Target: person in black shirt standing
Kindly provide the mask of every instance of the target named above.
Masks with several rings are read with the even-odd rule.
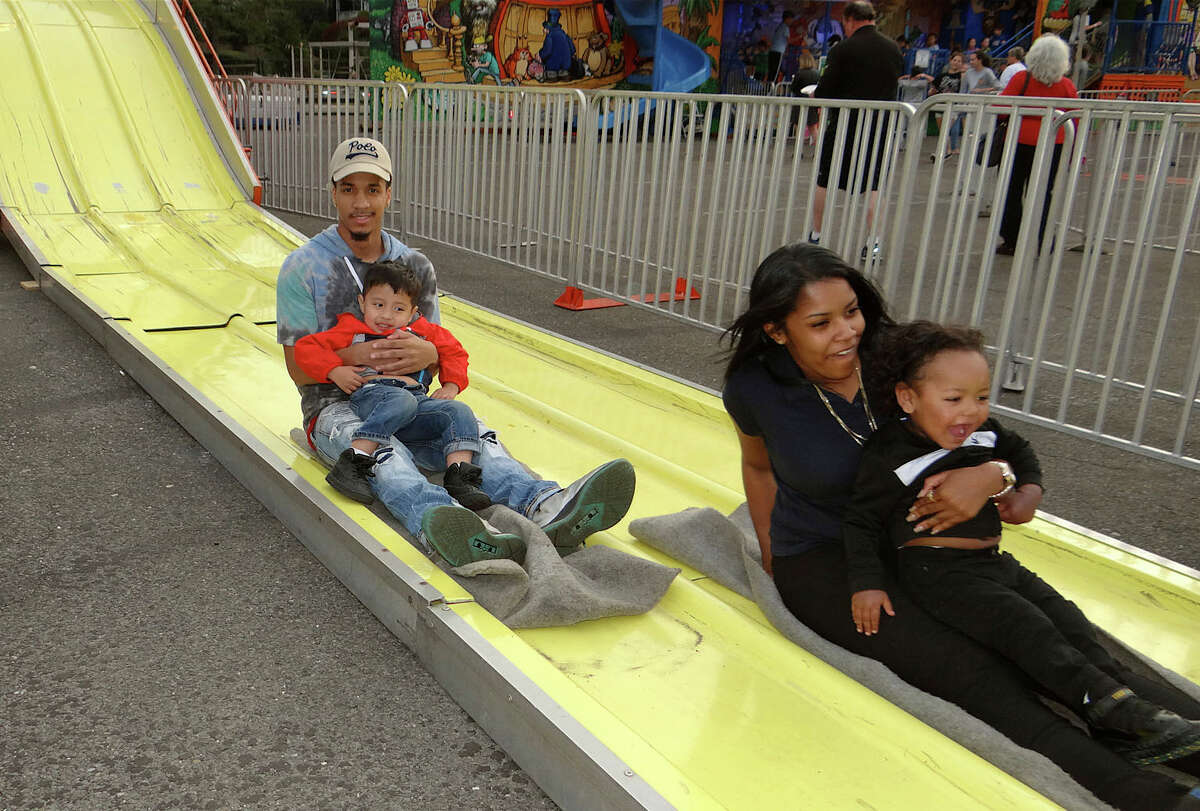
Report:
[[[780,70],[788,47],[790,36],[790,26],[794,16],[791,11],[785,10],[782,15],[781,21],[773,31],[771,45],[768,55],[767,76],[765,80],[768,84],[774,84],[781,80]]]
[[[879,33],[874,24],[876,10],[868,1],[853,0],[844,7],[842,26],[848,37],[829,52],[826,68],[815,92],[816,98],[891,101],[896,99],[899,77],[905,72],[903,56],[895,42]],[[829,119],[822,142],[813,215],[813,229],[809,235],[809,242],[819,243],[831,167],[833,162],[839,109],[829,109]],[[860,167],[854,192],[866,191],[868,182],[871,193],[868,210],[868,229],[873,223],[883,159],[882,143],[875,143],[876,113],[869,113],[862,117],[868,139],[866,166]],[[846,130],[837,188],[849,190],[855,149],[859,110],[848,110]]]

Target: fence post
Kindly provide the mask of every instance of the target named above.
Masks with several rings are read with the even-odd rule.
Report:
[[[401,240],[407,244],[411,237],[410,219],[416,203],[415,175],[413,171],[414,155],[414,128],[412,123],[413,115],[409,105],[410,95],[407,87],[399,82],[385,84],[381,96],[382,139],[389,136],[392,141],[399,135],[400,147],[398,158],[395,162],[393,182],[394,194],[393,203],[399,210],[399,224],[393,216],[393,229],[399,233]]]
[[[906,241],[909,213],[912,208],[907,197],[916,187],[915,175],[924,135],[915,131],[918,122],[924,122],[928,114],[926,102],[915,108],[909,103],[901,103],[897,112],[897,129],[903,127],[905,132],[906,150],[899,174],[892,186],[898,190],[895,213],[891,218],[892,228],[887,240],[888,249],[884,257],[884,267],[875,266],[876,273],[882,272],[881,287],[887,300],[894,301],[900,272],[903,262],[900,248]]]
[[[597,142],[600,137],[600,117],[597,109],[598,95],[589,99],[580,89],[573,91],[577,98],[579,113],[575,118],[574,137],[576,147],[574,169],[575,184],[572,190],[572,212],[567,237],[571,246],[565,289],[554,302],[556,306],[571,310],[584,310],[620,306],[625,304],[609,298],[585,299],[582,287],[585,232],[591,211],[591,198],[584,192],[595,185],[595,159]]]
[[[1010,296],[1013,300],[1013,309],[1005,314],[1002,325],[1005,366],[1003,387],[1005,391],[1020,392],[1025,390],[1028,377],[1028,338],[1031,328],[1031,307],[1042,281],[1029,272],[1042,248],[1040,231],[1042,209],[1047,203],[1045,199],[1050,180],[1050,170],[1055,148],[1055,118],[1044,110],[1038,144],[1035,148],[1035,162],[1031,169],[1023,199],[1021,224],[1013,257],[1013,277],[1010,281]],[[1019,318],[1020,323],[1015,331],[1011,328]],[[1007,337],[1015,334],[1016,338],[1010,342]]]

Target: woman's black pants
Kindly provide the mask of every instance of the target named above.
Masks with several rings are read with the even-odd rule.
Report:
[[[766,83],[771,83],[779,81],[779,73],[784,54],[773,50],[768,52],[767,75],[763,80]]]
[[[838,544],[827,544],[797,556],[773,558],[774,579],[786,606],[802,622],[824,638],[855,653],[878,660],[911,685],[954,703],[1002,733],[1019,745],[1045,755],[1102,800],[1126,810],[1160,808],[1177,798],[1173,781],[1157,773],[1141,771],[1051,710],[1038,698],[1032,682],[1016,668],[957,631],[933,619],[908,599],[893,579],[887,589],[897,616],[882,616],[879,634],[868,637],[857,632],[851,618],[850,596],[843,550]],[[1126,682],[1136,692],[1187,717],[1200,718],[1200,705],[1181,693],[1130,674],[1132,683]],[[1171,767],[1195,770],[1196,765],[1175,760]]]
[[[1023,217],[1024,197],[1034,163],[1036,147],[1032,145],[1018,144],[1015,153],[1000,226],[1000,235],[1007,246],[1015,246],[1017,241]],[[1038,236],[1038,245],[1040,250],[1047,224],[1054,184],[1062,153],[1062,144],[1056,144],[1053,149],[1045,197],[1040,201],[1035,201],[1035,210],[1040,210],[1040,220]]]

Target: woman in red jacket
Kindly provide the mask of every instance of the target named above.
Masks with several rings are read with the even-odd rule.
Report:
[[[1022,96],[1057,98],[1078,98],[1076,87],[1065,75],[1069,67],[1069,52],[1067,44],[1057,35],[1047,34],[1039,38],[1031,47],[1026,56],[1027,75],[1015,75],[1002,92],[1002,96]],[[1000,227],[1003,243],[997,247],[997,254],[1013,256],[1023,216],[1023,199],[1032,169],[1041,125],[1041,117],[1023,116]],[[1039,250],[1045,232],[1055,178],[1061,156],[1064,132],[1060,127],[1056,133],[1045,197],[1040,203]]]

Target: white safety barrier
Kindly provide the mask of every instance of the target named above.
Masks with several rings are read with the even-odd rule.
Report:
[[[1095,188],[1104,188],[1127,197],[1130,208],[1135,211],[1153,206],[1159,215],[1145,237],[1156,247],[1170,250],[1182,243],[1190,254],[1200,255],[1200,219],[1186,216],[1186,199],[1190,182],[1200,169],[1200,105],[1193,104],[1148,105],[1144,102],[1123,101],[1119,109],[1095,110],[1089,113],[1080,169],[1085,177],[1104,180],[1104,184],[1087,183],[1081,190],[1089,196]],[[1091,209],[1078,208],[1071,226],[1080,231],[1095,226],[1084,217]],[[1159,157],[1164,159],[1162,183],[1157,185],[1146,182]],[[1099,232],[1116,237],[1116,229],[1106,228]],[[1121,181],[1116,184],[1111,183],[1113,172]],[[1093,206],[1098,205],[1101,198],[1093,197]],[[1134,236],[1127,232],[1124,239]]]
[[[582,179],[571,286],[657,307],[683,319],[712,326],[727,325],[744,304],[748,273],[770,249],[810,230],[816,187],[815,145],[801,145],[807,114],[816,104],[810,100],[680,94],[653,98],[633,92],[603,91],[592,94],[577,144]],[[848,102],[833,105],[843,112],[834,127],[826,116],[816,140],[826,131],[836,149],[831,173],[836,179],[844,169],[849,187],[887,184],[899,145],[897,125],[912,109],[892,103],[859,104],[857,113]],[[860,246],[879,235],[868,231],[865,203],[834,189],[826,204],[851,226],[827,233],[826,243],[844,250],[855,238]],[[854,138],[857,116],[863,119],[857,128],[871,137]]]
[[[1195,425],[1200,358],[1200,262],[1198,248],[1200,168],[1194,146],[1200,111],[1188,104],[1084,101],[1064,113],[1047,100],[943,96],[927,101],[916,114],[941,112],[943,122],[963,112],[961,156],[948,160],[946,126],[935,144],[932,171],[919,169],[925,156],[910,153],[896,181],[905,189],[891,231],[888,261],[878,279],[899,316],[971,323],[984,329],[997,354],[996,410],[1200,468]],[[996,256],[1010,176],[1018,160],[1018,128],[1008,127],[996,170],[986,169],[974,156],[990,152],[997,121],[1017,113],[1039,125],[1031,167],[1013,258]],[[1040,238],[1038,209],[1047,204],[1046,235]]]
[[[333,147],[351,135],[367,135],[389,145],[398,144],[403,112],[408,98],[407,87],[395,83],[242,77],[217,81],[217,93],[225,102],[232,122],[244,145],[251,149],[252,161],[264,186],[266,204],[298,213],[327,217],[333,213],[326,170]],[[397,177],[392,188],[404,188]],[[398,175],[403,170],[393,154]]]
[[[1195,104],[939,95],[919,105],[778,98],[439,85],[244,79],[223,86],[235,125],[253,152],[271,206],[322,216],[332,215],[324,172],[331,147],[352,134],[370,134],[387,144],[398,172],[387,226],[410,238],[443,241],[565,282],[564,306],[586,307],[585,294],[598,294],[720,330],[743,308],[752,270],[775,246],[808,238],[824,200],[819,242],[875,277],[899,317],[971,323],[985,329],[997,358],[996,409],[1200,469],[1194,426],[1200,369],[1200,109]],[[1017,165],[1029,170],[1021,218],[1010,220],[1012,256],[998,255],[1009,181]],[[1037,145],[1019,145],[1019,127],[996,128],[1017,115],[1037,125]],[[825,189],[817,187],[822,143],[831,150]],[[810,113],[819,112],[814,141],[804,139]],[[925,136],[930,117],[939,124],[936,139]],[[995,141],[998,166],[985,166]]]
[[[394,190],[406,234],[448,243],[565,281],[569,276],[569,244],[578,227],[578,200],[584,181],[579,176],[576,131],[587,103],[580,91],[551,89],[530,91],[514,87],[481,87],[419,84],[412,89],[400,149],[410,183]]]

